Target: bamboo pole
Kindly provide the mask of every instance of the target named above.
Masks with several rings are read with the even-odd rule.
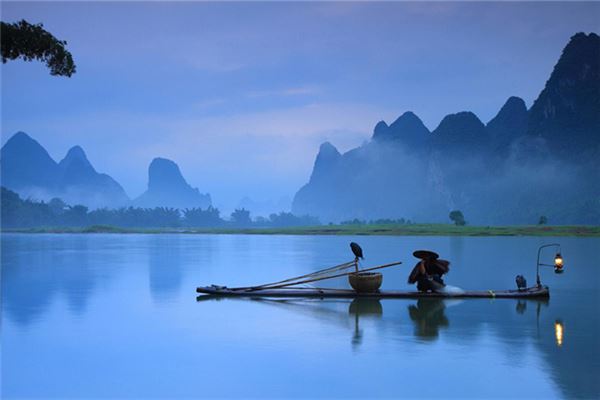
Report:
[[[270,288],[274,285],[278,285],[286,283],[291,284],[291,282],[304,278],[306,278],[321,275],[325,273],[343,269],[348,268],[354,265],[356,263],[353,261],[330,267],[307,274],[275,282],[255,286],[241,287],[232,288],[229,290],[245,290],[249,289],[256,290],[261,289]]]
[[[340,277],[358,273],[371,271],[390,267],[402,264],[402,262],[396,262],[369,268],[361,270],[357,272],[350,272],[333,275],[319,278],[309,279],[297,282],[289,283],[285,283],[267,287],[263,286],[252,287],[246,288],[237,288],[231,290],[241,290],[252,291],[266,289],[273,289],[287,287],[295,285],[304,284],[318,281]]]

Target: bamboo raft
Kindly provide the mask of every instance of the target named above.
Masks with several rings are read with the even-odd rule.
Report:
[[[377,290],[364,292],[348,289],[309,287],[299,287],[299,285],[311,284],[318,281],[346,276],[361,274],[371,271],[400,265],[401,261],[360,270],[358,270],[358,258],[353,261],[345,263],[308,274],[279,281],[255,286],[229,288],[225,286],[214,285],[201,287],[197,287],[196,292],[202,294],[198,299],[206,296],[215,297],[290,297],[323,298],[395,298],[399,299],[440,298],[549,298],[549,287],[540,285],[516,290],[490,290],[453,292],[435,291],[430,292],[408,291],[383,291]],[[353,267],[353,271],[341,272]]]
[[[467,291],[455,294],[440,292],[396,291],[382,291],[361,293],[348,289],[314,288],[288,288],[245,290],[232,289],[220,286],[213,285],[206,287],[197,287],[196,292],[206,295],[230,297],[299,297],[322,298],[374,298],[381,299],[386,298],[407,299],[430,298],[545,298],[549,298],[549,289],[547,286],[537,287],[533,287],[521,290],[504,290],[496,291],[492,290],[482,291]]]

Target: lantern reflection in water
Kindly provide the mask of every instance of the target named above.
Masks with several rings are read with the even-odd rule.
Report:
[[[556,343],[558,347],[562,346],[563,342],[564,329],[564,325],[562,321],[560,319],[555,321],[554,325],[555,329],[555,333]]]

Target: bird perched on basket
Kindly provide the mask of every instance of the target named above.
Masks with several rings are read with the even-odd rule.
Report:
[[[526,280],[523,275],[517,275],[515,279],[518,289],[519,290],[524,290],[526,287],[527,289],[527,284]]]
[[[350,247],[352,251],[356,258],[355,257],[355,261],[358,261],[359,258],[364,260],[362,248],[356,243],[355,242],[351,242],[350,245]]]

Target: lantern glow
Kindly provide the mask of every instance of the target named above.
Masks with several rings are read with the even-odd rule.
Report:
[[[558,252],[555,257],[554,262],[555,269],[555,273],[562,273],[563,271],[564,264],[563,263],[563,259],[560,252]]]
[[[557,275],[564,272],[564,262],[563,258],[561,254],[561,247],[559,243],[553,243],[541,245],[538,249],[536,271],[536,279],[537,287],[542,287],[540,275],[540,266],[554,267],[554,271]],[[544,248],[554,247],[557,250],[554,259],[554,264],[547,264],[540,262],[541,253]]]

